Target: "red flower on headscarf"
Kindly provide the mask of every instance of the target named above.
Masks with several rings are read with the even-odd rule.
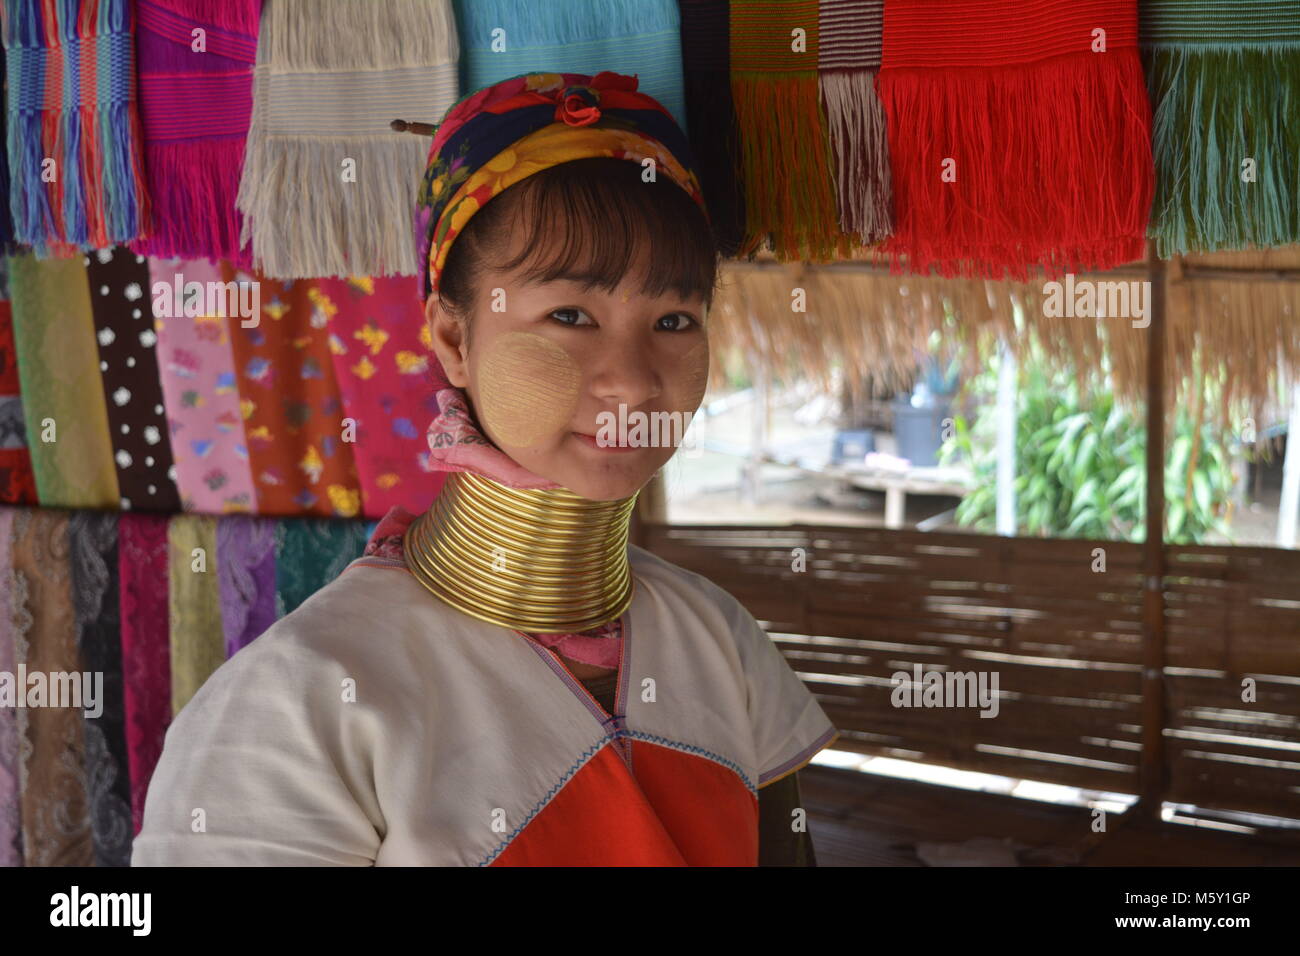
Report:
[[[599,120],[601,113],[599,106],[599,92],[589,87],[571,86],[564,90],[556,107],[555,120],[576,127],[587,126]]]

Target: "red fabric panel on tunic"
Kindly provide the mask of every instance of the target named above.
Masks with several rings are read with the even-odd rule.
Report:
[[[605,746],[572,778],[491,864],[514,866],[756,866],[758,857],[758,802],[735,772],[707,758],[644,741],[632,741],[634,778],[612,744]]]
[[[493,861],[493,866],[682,866],[687,864],[612,744],[605,745],[557,793]]]

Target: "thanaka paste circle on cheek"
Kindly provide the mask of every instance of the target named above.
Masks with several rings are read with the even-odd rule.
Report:
[[[543,336],[527,332],[508,332],[493,340],[479,366],[478,384],[483,422],[506,444],[528,448],[570,423],[577,406],[581,377],[579,366],[563,347]]]

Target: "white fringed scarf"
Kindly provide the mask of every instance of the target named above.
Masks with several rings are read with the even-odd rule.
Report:
[[[254,265],[265,277],[283,280],[332,276],[414,274],[418,271],[411,236],[411,217],[429,146],[428,138],[390,130],[390,120],[399,119],[436,124],[458,96],[458,40],[451,0],[265,0],[258,40],[253,110],[237,204],[244,217],[240,247],[251,241]]]

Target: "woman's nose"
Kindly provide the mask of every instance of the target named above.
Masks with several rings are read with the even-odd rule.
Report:
[[[613,404],[626,404],[629,409],[634,409],[659,396],[662,391],[662,377],[655,363],[655,356],[651,344],[633,336],[619,336],[597,344],[587,366],[592,370],[589,381],[592,394],[603,402]]]

